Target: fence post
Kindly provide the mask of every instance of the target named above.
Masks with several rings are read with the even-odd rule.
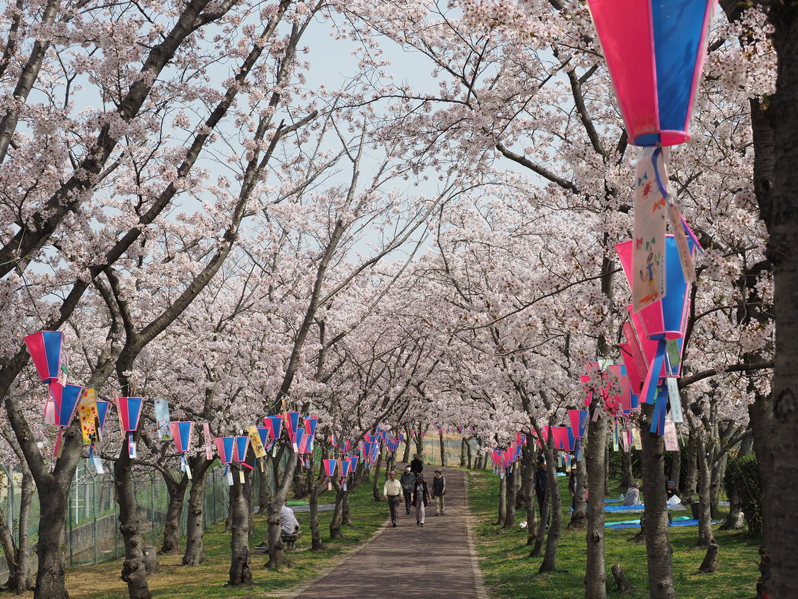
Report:
[[[72,501],[71,486],[68,495],[68,502],[69,524],[69,545],[70,567],[71,569],[73,566],[73,544],[72,540],[73,528]],[[76,484],[76,481],[73,480],[72,486]]]
[[[216,524],[218,522],[217,518],[217,514],[216,503],[217,505],[216,496],[216,472],[217,471],[213,470],[213,483],[212,487],[213,509],[213,524]]]
[[[91,512],[93,516],[94,551],[94,564],[98,565],[98,531],[97,510],[96,487],[96,478],[87,465],[85,468],[91,477],[92,486],[91,495]]]
[[[152,470],[149,470],[150,481],[151,495],[151,523],[152,545],[154,548],[155,544],[155,500],[154,477]]]
[[[115,522],[114,530],[115,550],[114,548],[115,558],[119,558],[118,547],[119,528],[118,507],[118,503],[117,498],[116,487],[114,477],[111,478],[113,502]]]

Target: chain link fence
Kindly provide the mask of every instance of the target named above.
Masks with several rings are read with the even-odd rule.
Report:
[[[83,461],[78,467],[69,494],[65,545],[68,566],[73,567],[104,562],[124,555],[124,541],[119,531],[118,510],[112,472],[108,471],[103,475],[98,475]],[[145,544],[158,546],[162,539],[169,498],[166,485],[161,475],[155,471],[138,469],[133,471],[134,487],[139,507],[139,517]],[[206,528],[227,519],[229,503],[229,486],[219,467],[208,470],[204,502],[204,524]],[[12,468],[0,465],[0,503],[12,532],[16,538],[19,521],[22,474]],[[33,494],[29,532],[32,547],[37,542],[39,525],[39,495]],[[180,523],[180,534],[185,537],[188,508],[188,492],[186,492]],[[7,568],[6,561],[0,558],[0,580],[6,576]],[[254,488],[257,502],[259,488],[256,477]]]

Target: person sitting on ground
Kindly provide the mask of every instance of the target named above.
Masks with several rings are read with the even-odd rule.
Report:
[[[666,490],[667,504],[669,508],[679,503],[680,501],[674,481],[669,481],[666,486]],[[668,516],[669,524],[672,524],[673,521],[672,516],[670,509],[668,509]]]
[[[281,524],[281,536],[294,535],[298,536],[301,534],[299,522],[296,518],[292,509],[287,506],[287,500],[283,505],[280,512]],[[255,547],[255,549],[262,550],[268,550],[268,530],[264,541]]]
[[[413,459],[410,464],[411,470],[412,473],[417,474],[421,473],[423,470],[423,463],[418,453],[415,453]]]
[[[571,467],[569,482],[569,493],[572,499],[571,511],[575,511],[575,497],[577,489],[577,477],[578,467],[575,462]]]
[[[640,495],[639,488],[639,482],[634,481],[630,487],[627,491],[623,504],[625,506],[634,506],[641,505]]]

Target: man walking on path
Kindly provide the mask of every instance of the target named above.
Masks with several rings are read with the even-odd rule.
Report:
[[[419,473],[417,477],[413,495],[412,497],[414,505],[416,509],[417,525],[423,527],[425,519],[425,507],[427,506],[429,499],[429,495],[427,483],[424,480],[423,474]]]
[[[397,527],[398,511],[398,507],[402,493],[402,485],[396,478],[396,474],[395,470],[391,470],[389,474],[389,478],[384,485],[383,493],[389,504],[390,515],[393,527]]]
[[[436,506],[436,516],[444,514],[444,508],[445,480],[442,476],[441,470],[435,470],[435,475],[433,479],[432,499]]]
[[[406,512],[409,516],[410,512],[411,498],[416,479],[416,475],[411,470],[411,466],[407,464],[405,471],[402,475],[400,481],[404,497],[406,509]]]
[[[420,474],[423,470],[423,463],[418,453],[416,453],[413,460],[410,462],[411,472],[415,474]]]

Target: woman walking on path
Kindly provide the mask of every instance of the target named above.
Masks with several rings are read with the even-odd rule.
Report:
[[[416,478],[416,482],[411,499],[416,509],[417,526],[423,527],[425,518],[425,508],[428,504],[430,500],[427,483],[425,481],[423,476],[420,472]]]

